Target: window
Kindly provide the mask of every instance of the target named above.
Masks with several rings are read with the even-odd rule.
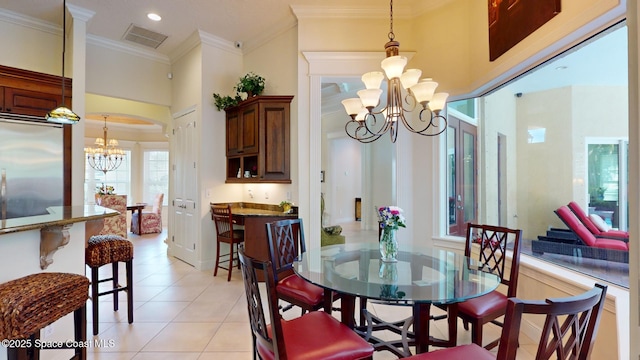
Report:
[[[96,187],[104,185],[109,185],[114,187],[116,194],[122,195],[126,195],[129,200],[131,197],[131,168],[130,163],[131,155],[131,151],[125,148],[125,156],[120,166],[115,170],[105,173],[96,170],[91,167],[85,158],[85,204],[91,204],[95,203],[95,199]]]
[[[169,152],[165,150],[145,150],[144,155],[143,193],[143,201],[149,204],[152,204],[155,198],[156,194],[161,193],[165,194],[163,202],[164,207],[168,204],[168,195],[167,197],[169,186]]]
[[[625,231],[628,223],[627,164],[628,140],[627,31],[625,24],[618,24],[508,83],[477,99],[477,157],[474,167],[479,190],[474,193],[478,204],[476,219],[479,223],[501,225],[524,230],[523,254],[554,263],[618,285],[628,287],[628,253],[622,250],[611,252],[592,251],[572,233],[554,211],[572,201],[581,206],[585,212],[602,216],[606,225]],[[456,213],[458,194],[465,198],[466,193],[451,191],[461,175],[455,167],[454,147],[460,148],[467,159],[471,153],[451,136],[447,148],[447,164],[451,166],[447,178],[449,201],[447,205],[450,232],[458,218],[470,216],[465,212]],[[462,113],[467,107],[463,103],[448,108]],[[539,251],[544,241],[551,241],[554,245]],[[461,181],[472,179],[466,175]]]

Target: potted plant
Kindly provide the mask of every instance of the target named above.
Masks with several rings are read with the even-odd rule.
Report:
[[[293,204],[290,202],[286,200],[282,200],[279,205],[283,210],[283,212],[287,213],[292,210],[291,209]]]
[[[235,106],[241,101],[240,97],[236,95],[235,97],[227,96],[222,96],[214,92],[213,96],[215,105],[218,111],[221,111],[226,109],[226,108]]]
[[[265,83],[265,78],[252,72],[250,72],[240,78],[238,83],[235,88],[237,94],[239,97],[241,93],[246,93],[248,98],[259,95],[264,91]]]

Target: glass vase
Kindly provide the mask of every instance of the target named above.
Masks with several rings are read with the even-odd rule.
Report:
[[[396,229],[383,228],[383,229],[380,235],[380,242],[379,244],[380,248],[381,260],[384,262],[397,262],[398,245],[396,235]]]

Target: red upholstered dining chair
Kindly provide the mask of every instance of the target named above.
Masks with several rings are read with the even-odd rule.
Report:
[[[139,213],[135,211],[132,216],[131,225],[131,231],[135,234],[143,234],[158,233],[162,232],[162,221],[161,214],[164,195],[163,193],[158,193],[155,197],[152,210],[151,212],[147,212],[143,211],[141,214],[141,229],[138,229],[138,219]]]
[[[468,223],[467,226],[465,256],[478,259],[483,266],[480,270],[493,273],[500,277],[502,285],[506,286],[506,294],[496,290],[482,296],[448,306],[456,306],[458,315],[463,321],[467,330],[471,322],[472,342],[482,347],[483,339],[483,325],[490,322],[499,326],[503,325],[497,319],[505,314],[507,299],[516,296],[518,278],[520,254],[520,243],[522,235],[522,230],[515,230],[504,227]],[[507,244],[513,242],[512,256],[509,268],[507,268]],[[486,349],[491,349],[497,345],[500,339],[497,339],[487,345]],[[455,326],[450,326],[450,340],[456,338],[456,333],[451,333]],[[450,324],[457,319],[449,319]],[[451,345],[456,345],[454,340]]]
[[[332,299],[325,299],[325,293],[324,289],[309,282],[295,274],[293,270],[293,262],[306,252],[302,218],[277,221],[265,224],[269,246],[269,259],[273,267],[273,271],[276,277],[276,290],[279,298],[302,309],[302,314],[323,308],[328,312],[331,312],[331,303],[337,298],[337,294],[331,294]]]
[[[281,318],[278,306],[278,296],[276,292],[276,278],[270,261],[262,262],[246,256],[241,245],[239,251],[239,258],[241,265],[254,348],[254,359],[256,354],[261,360],[282,359],[315,359],[319,360],[328,359],[372,359],[373,347],[353,331],[330,315],[321,311],[314,311],[288,321]],[[266,323],[265,314],[258,279],[258,273],[264,274],[270,324]]]
[[[240,229],[235,229],[230,205],[217,205],[211,204],[210,208],[212,219],[215,224],[216,232],[216,261],[214,269],[214,276],[217,276],[218,269],[221,268],[228,270],[228,274],[227,281],[230,281],[234,264],[234,253],[238,253],[233,249],[244,241],[244,230]],[[229,250],[227,254],[222,254],[220,244],[225,243],[229,245]],[[227,263],[227,267],[222,266],[223,263]],[[238,262],[237,267],[241,266]]]
[[[541,301],[512,298],[508,299],[504,324],[501,335],[497,356],[476,344],[469,344],[435,351],[414,356],[407,358],[413,360],[464,360],[468,359],[481,360],[489,359],[508,360],[516,360],[522,316],[523,314],[544,315],[545,319],[538,345],[535,360],[560,359],[588,360],[590,355],[597,332],[606,295],[607,285],[595,284],[594,288],[582,294],[571,297],[552,299]]]

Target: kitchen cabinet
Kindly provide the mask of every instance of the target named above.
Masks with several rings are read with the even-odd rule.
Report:
[[[282,183],[291,183],[290,176],[290,106],[293,96],[256,96],[242,102],[234,107],[226,109],[226,127],[227,183],[250,183],[259,182]]]
[[[61,93],[62,85],[62,79],[56,76],[3,66],[0,66],[0,113],[20,115],[26,115],[39,118],[44,122],[44,117],[48,111],[60,106],[62,99]],[[71,107],[71,79],[65,79],[65,100],[66,106]],[[36,121],[40,119],[33,118],[32,120]]]

